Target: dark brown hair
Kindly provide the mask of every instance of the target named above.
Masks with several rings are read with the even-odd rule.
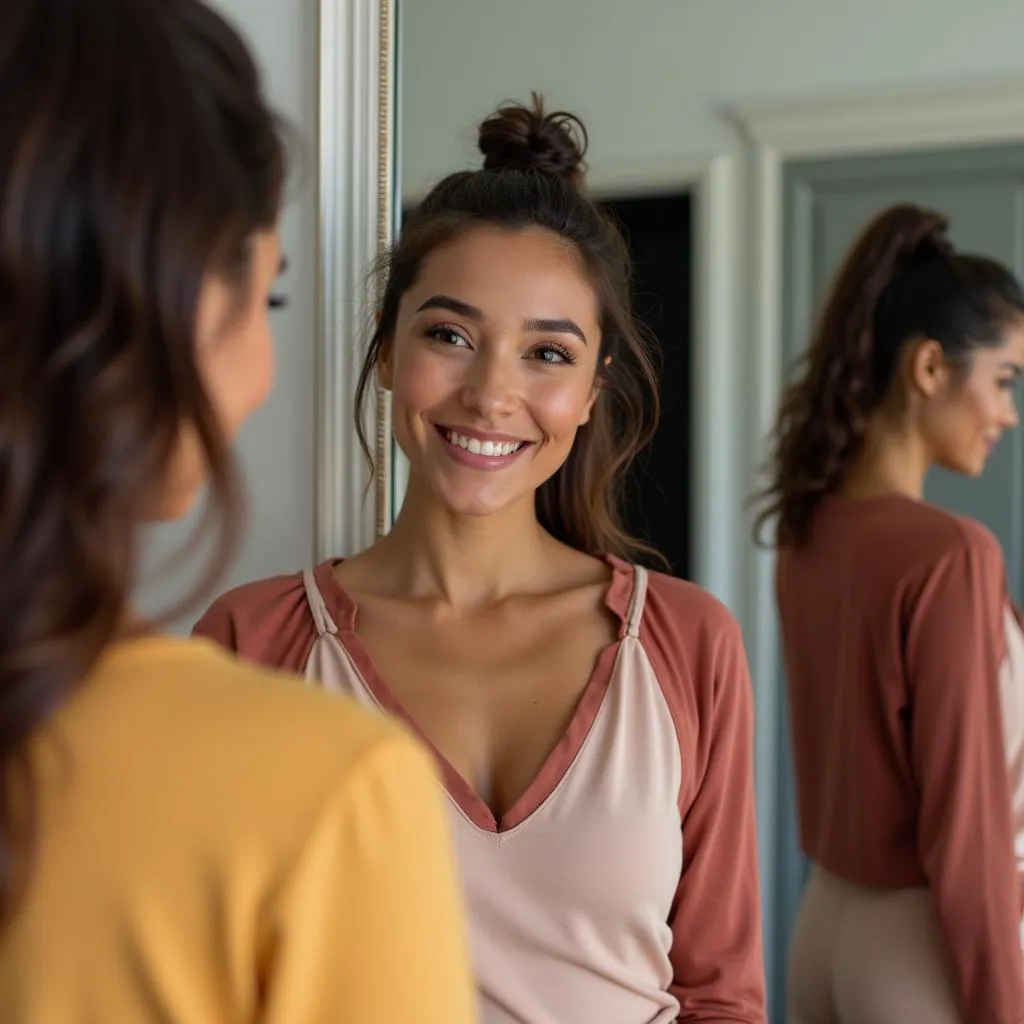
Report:
[[[589,422],[581,427],[565,464],[539,488],[536,500],[539,521],[555,537],[581,551],[629,557],[658,554],[624,529],[620,514],[621,486],[626,468],[652,437],[659,414],[658,383],[651,344],[632,314],[630,258],[623,237],[611,218],[583,193],[587,133],[576,116],[561,111],[546,113],[540,96],[534,93],[532,106],[505,104],[480,125],[478,146],[485,157],[482,170],[453,173],[437,184],[410,218],[381,269],[385,279],[379,321],[373,333],[357,384],[356,425],[367,459],[372,458],[364,427],[364,412],[383,347],[393,339],[401,298],[415,282],[424,259],[435,249],[478,225],[493,225],[512,230],[539,226],[570,243],[583,263],[599,301],[602,338],[598,361],[601,386]]]
[[[846,256],[834,280],[809,347],[801,360],[802,371],[784,392],[773,436],[769,484],[758,497],[762,508],[754,526],[757,539],[773,519],[775,545],[799,545],[806,540],[814,512],[823,497],[837,490],[851,461],[860,454],[869,418],[889,392],[904,348],[911,340],[937,340],[951,363],[965,372],[974,349],[1001,345],[1007,325],[1024,316],[1024,297],[1019,282],[1006,267],[988,258],[956,252],[948,238],[948,220],[941,214],[904,203],[885,210],[865,228]]]
[[[203,275],[216,271],[237,285],[241,301],[250,276],[251,235],[277,222],[286,159],[278,123],[262,99],[258,71],[238,34],[200,0],[5,0],[0,11],[0,456],[0,924],[11,919],[31,867],[34,804],[28,745],[32,737],[88,673],[106,646],[124,630],[136,571],[139,527],[158,504],[183,427],[195,431],[208,469],[211,494],[206,525],[219,525],[218,564],[207,571],[202,586],[212,585],[232,550],[239,507],[232,461],[197,368],[194,328]]]

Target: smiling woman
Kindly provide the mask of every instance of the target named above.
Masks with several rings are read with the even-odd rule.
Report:
[[[396,406],[401,404],[402,375],[392,390],[390,360],[401,360],[409,348],[403,341],[415,308],[419,330],[453,329],[473,357],[474,381],[500,367],[504,355],[525,341],[524,355],[546,373],[554,362],[575,372],[544,375],[542,389],[562,395],[565,383],[584,386],[578,415],[561,459],[539,461],[550,471],[534,484],[540,521],[553,535],[576,547],[624,556],[651,553],[644,543],[628,535],[621,525],[618,494],[625,468],[652,436],[658,413],[657,383],[648,344],[631,315],[628,252],[621,235],[600,209],[577,192],[572,183],[582,183],[586,135],[577,119],[565,113],[544,114],[536,97],[534,109],[510,105],[482,124],[479,144],[485,158],[483,172],[457,172],[439,183],[404,226],[400,242],[389,255],[381,311],[357,386],[357,408],[362,411],[375,378],[391,391]],[[491,317],[513,309],[521,337],[511,344],[506,330],[495,343],[493,330],[484,332],[484,304],[433,286],[440,269],[463,289],[480,287],[494,307]],[[535,422],[531,439],[548,454],[566,435],[562,424],[557,437],[543,438]],[[457,325],[438,317],[432,297],[448,297],[446,313],[462,315]],[[399,431],[408,426],[397,407],[392,415],[396,442],[412,462]],[[355,420],[367,454],[371,453],[360,410]],[[497,259],[508,273],[492,274],[488,262]],[[411,467],[409,490],[417,487],[416,470]],[[589,417],[599,389],[603,398]],[[475,349],[473,337],[485,333]],[[568,302],[574,315],[561,312]],[[513,296],[513,282],[523,284]]]
[[[563,469],[580,431],[590,419],[599,390],[605,385],[596,372],[601,333],[595,296],[580,260],[567,259],[564,243],[548,231],[481,226],[436,249],[424,259],[412,288],[399,302],[392,341],[381,347],[379,378],[392,395],[394,435],[412,468],[406,502],[422,502],[424,487],[452,509],[468,515],[485,515],[520,505],[532,520],[537,492]],[[583,536],[581,510],[552,503],[554,531],[565,537]],[[615,520],[617,504],[608,505],[608,526],[621,536],[609,536],[602,548],[624,555],[630,542]],[[480,480],[457,470],[461,467],[509,471]],[[605,481],[594,476],[591,486],[605,489]],[[578,437],[582,448],[591,443],[587,435]],[[606,473],[613,471],[614,458],[608,458]],[[459,298],[435,292],[442,287]],[[598,437],[603,449],[609,440]]]
[[[443,773],[459,849],[485,1023],[585,1020],[597,1024],[669,1024],[681,1016],[764,1024],[764,1003],[753,799],[751,692],[738,626],[723,606],[699,588],[635,564],[649,550],[621,524],[618,491],[623,474],[652,431],[657,399],[650,352],[631,312],[627,250],[615,225],[582,191],[585,132],[572,115],[546,112],[537,96],[532,105],[500,108],[479,130],[485,167],[442,179],[412,216],[388,259],[380,315],[358,383],[361,404],[378,382],[390,395],[392,431],[411,468],[404,503],[391,531],[356,556],[238,589],[219,600],[196,629],[248,657],[296,672],[399,718],[429,744]]]

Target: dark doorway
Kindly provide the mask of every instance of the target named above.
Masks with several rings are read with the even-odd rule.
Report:
[[[661,367],[661,413],[656,436],[630,472],[626,485],[626,523],[631,532],[656,547],[669,561],[674,576],[690,578],[691,436],[691,360],[692,204],[689,194],[676,193],[650,197],[613,199],[603,204],[615,215],[627,240],[634,266],[635,313],[659,343]]]

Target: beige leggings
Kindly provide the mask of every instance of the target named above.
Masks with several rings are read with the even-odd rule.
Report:
[[[928,889],[921,888],[886,890],[853,885],[814,866],[797,918],[789,949],[787,996],[789,1024],[961,1024]]]

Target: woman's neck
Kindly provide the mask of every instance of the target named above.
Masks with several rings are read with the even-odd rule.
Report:
[[[432,499],[411,489],[390,532],[373,549],[382,588],[405,595],[440,601],[458,610],[487,606],[516,593],[538,589],[551,574],[562,547],[539,525],[532,497],[490,516],[456,515]]]
[[[869,427],[861,452],[846,472],[839,492],[846,497],[873,497],[891,494],[903,495],[919,500],[923,498],[925,478],[932,462],[921,439],[913,431],[896,429],[890,424],[875,421]]]

